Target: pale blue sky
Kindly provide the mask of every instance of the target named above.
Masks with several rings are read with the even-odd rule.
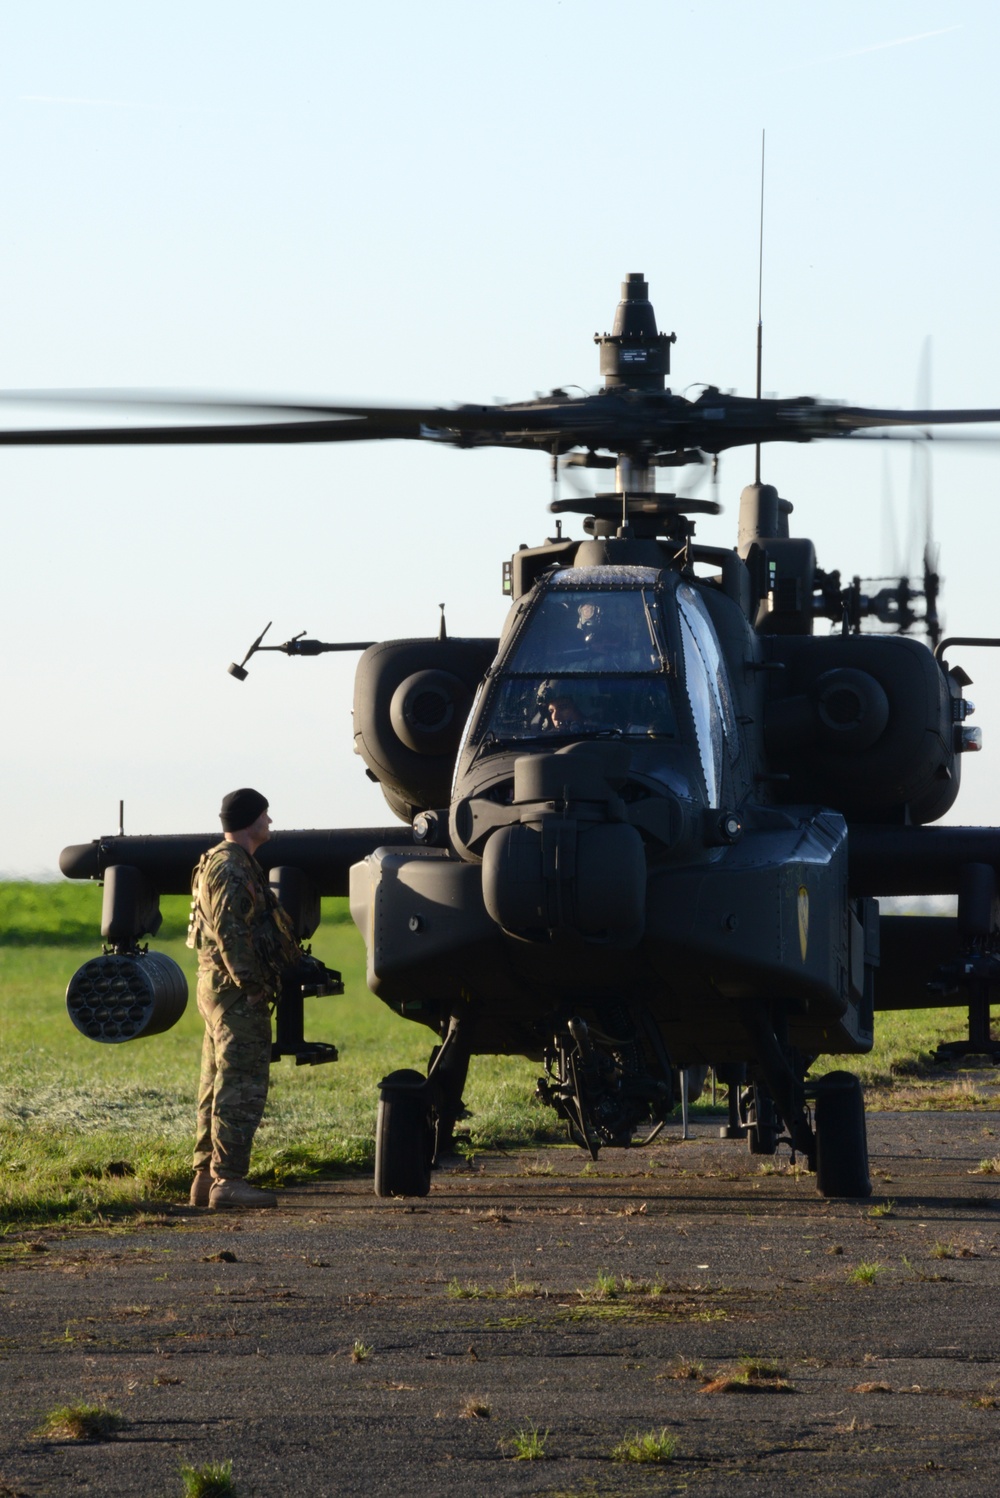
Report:
[[[675,329],[673,388],[705,381],[753,392],[760,131],[767,128],[764,389],[895,406],[915,401],[922,342],[933,335],[933,403],[1000,405],[997,189],[1000,10],[991,3],[677,3],[517,0],[503,4],[172,4],[42,3],[4,7],[0,69],[5,231],[0,241],[0,386],[134,385],[423,401],[515,399],[560,383],[598,384],[594,331],[609,326],[624,274],[645,272],[662,329]],[[225,789],[259,784],[280,826],[382,823],[389,814],[350,750],[353,660],[261,658],[241,686],[224,672],[270,618],[278,640],[304,629],[328,639],[431,633],[444,598],[452,633],[496,634],[502,621],[501,560],[547,533],[548,467],[538,456],[388,446],[231,452],[3,452],[3,782],[7,790],[0,869],[24,873],[54,868],[60,846],[113,830],[120,796],[130,831],[208,830]],[[766,452],[765,473],[796,503],[795,526],[816,539],[822,564],[865,573],[882,570],[882,448],[816,446]],[[936,451],[934,480],[949,632],[998,634],[996,564],[1000,452]],[[964,654],[986,739],[952,820],[1000,822],[1000,661]],[[753,473],[751,452],[724,458],[719,495],[727,514],[700,526],[702,540],[731,545],[739,490]],[[894,447],[890,475],[902,518],[910,460]]]

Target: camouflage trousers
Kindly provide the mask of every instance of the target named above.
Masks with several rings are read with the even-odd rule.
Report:
[[[197,1131],[193,1162],[195,1171],[211,1166],[213,1174],[220,1179],[245,1179],[249,1170],[251,1146],[264,1111],[268,1090],[271,1047],[271,1022],[267,1003],[251,1004],[241,996],[223,1013],[199,1002],[199,1009],[206,1023],[198,1096]]]

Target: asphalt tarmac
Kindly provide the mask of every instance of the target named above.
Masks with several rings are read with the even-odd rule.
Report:
[[[1000,1435],[1000,1176],[987,1167],[1000,1152],[1000,1112],[870,1114],[875,1194],[870,1202],[821,1200],[812,1177],[749,1155],[744,1144],[719,1141],[715,1123],[626,1152],[608,1151],[594,1167],[573,1148],[480,1158],[472,1169],[436,1174],[430,1197],[420,1202],[376,1202],[365,1179],[287,1190],[277,1211],[220,1215],[179,1208],[127,1230],[11,1235],[0,1250],[0,1497],[86,1494],[162,1498],[183,1493],[179,1467],[230,1460],[240,1498],[288,1495],[621,1495],[675,1492],[982,1494],[994,1490]],[[54,1441],[34,1433],[52,1407],[78,1401],[111,1404],[127,1422],[111,1442]],[[612,1459],[624,1437],[666,1431],[677,1440],[672,1460],[646,1464]],[[544,1438],[540,1459],[516,1459],[518,1432]]]

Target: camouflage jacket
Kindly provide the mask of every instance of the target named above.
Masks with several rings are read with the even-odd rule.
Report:
[[[192,903],[187,944],[198,952],[200,1002],[226,1010],[241,994],[253,1001],[273,999],[280,984],[282,969],[301,955],[289,921],[274,897],[260,864],[238,844],[224,840],[202,855],[192,879]]]

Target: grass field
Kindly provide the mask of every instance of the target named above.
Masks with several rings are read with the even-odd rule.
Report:
[[[78,1034],[65,1015],[66,981],[87,956],[99,952],[101,890],[93,885],[10,883],[0,886],[0,1224],[83,1221],[184,1198],[190,1177],[193,1116],[202,1026],[192,998],[181,1021],[168,1033],[124,1045],[99,1045]],[[254,1153],[254,1178],[265,1184],[372,1168],[378,1079],[397,1066],[424,1069],[435,1036],[424,1027],[396,1017],[366,990],[364,947],[342,900],[327,900],[313,949],[345,976],[345,997],[308,1001],[305,1032],[308,1039],[336,1041],[342,1059],[334,1065],[296,1068],[289,1059],[272,1068],[272,1092]],[[930,1056],[939,1040],[963,1034],[962,1010],[878,1015],[875,1051],[848,1063],[865,1080],[870,1105],[974,1106],[978,1099],[973,1083],[952,1077],[949,1085],[927,1081]],[[465,1097],[474,1115],[469,1125],[471,1146],[482,1150],[562,1138],[555,1116],[532,1097],[537,1067],[514,1058],[476,1058]],[[184,947],[188,901],[180,896],[162,900],[164,925],[154,945],[179,961],[194,992],[194,956]],[[830,1057],[816,1071],[845,1064]]]
[[[123,1045],[100,1045],[79,1034],[67,1018],[64,997],[67,980],[86,957],[99,952],[101,890],[90,885],[1,883],[0,899],[0,1222],[89,1216],[183,1197],[189,1184],[195,1095],[203,1026],[193,1000],[195,963],[183,940],[189,901],[181,896],[162,900],[164,923],[154,945],[177,960],[187,973],[192,996],[182,1020],[167,1033]],[[319,957],[344,974],[345,997],[306,1001],[306,1037],[336,1042],[342,1059],[334,1065],[297,1067],[288,1059],[272,1068],[269,1107],[254,1152],[254,1179],[268,1184],[372,1167],[378,1079],[396,1066],[424,1068],[436,1036],[426,1027],[398,1018],[366,990],[364,946],[342,900],[329,900],[313,946]],[[474,1146],[493,1147],[559,1137],[553,1115],[531,1097],[537,1068],[517,1060],[483,1058],[476,1062],[467,1097],[476,1116],[469,1125]]]

